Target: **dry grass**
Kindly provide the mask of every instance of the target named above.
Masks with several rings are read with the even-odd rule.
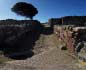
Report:
[[[12,61],[13,60],[6,57],[0,57],[0,64],[2,64],[8,61]]]
[[[56,47],[58,48],[59,46],[64,44],[64,41],[63,43],[60,39],[59,41],[59,37],[58,39],[57,37],[54,33],[52,36],[52,39]]]

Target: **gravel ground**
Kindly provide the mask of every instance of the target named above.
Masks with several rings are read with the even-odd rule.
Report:
[[[58,48],[56,47],[55,43],[52,38],[53,38],[53,35],[48,35],[47,37],[46,35],[44,42],[44,46],[48,48],[41,49],[44,50],[40,53],[36,55],[35,55],[31,58],[29,58],[25,60],[20,60],[10,61],[4,64],[1,64],[0,66],[0,70],[78,70],[76,62],[77,61],[70,56],[66,54],[66,51],[62,51]]]

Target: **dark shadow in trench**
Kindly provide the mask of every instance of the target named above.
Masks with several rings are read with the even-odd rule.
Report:
[[[0,45],[0,51],[1,51],[5,54],[3,55],[12,59],[19,60],[26,59],[32,57],[34,54],[33,50],[35,45],[35,42],[40,38],[40,34],[43,34],[48,35],[53,33],[53,32],[52,28],[48,27],[45,27],[43,25],[36,27],[37,29],[37,31],[30,31],[26,32],[20,36],[13,39],[14,40],[10,40],[8,39],[12,37],[12,36],[8,38],[7,39],[5,34],[2,34],[4,38],[1,42]]]

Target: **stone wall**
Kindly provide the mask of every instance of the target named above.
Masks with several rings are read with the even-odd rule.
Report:
[[[65,43],[66,48],[71,52],[74,53],[80,53],[82,48],[85,47],[86,48],[84,44],[86,43],[86,33],[85,35],[86,31],[86,27],[73,27],[71,30],[70,26],[66,27],[68,26],[57,26],[56,28],[55,26],[54,32],[56,35],[58,39],[59,40],[60,40]],[[86,49],[84,49],[83,48],[83,52],[85,50],[86,53]],[[76,31],[76,29],[77,29],[77,30]]]

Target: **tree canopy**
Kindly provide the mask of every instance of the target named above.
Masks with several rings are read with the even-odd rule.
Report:
[[[37,8],[35,8],[32,4],[24,2],[19,2],[15,4],[11,9],[11,10],[19,15],[24,16],[28,18],[33,19],[33,15],[34,17],[37,13],[38,15],[38,11]]]

